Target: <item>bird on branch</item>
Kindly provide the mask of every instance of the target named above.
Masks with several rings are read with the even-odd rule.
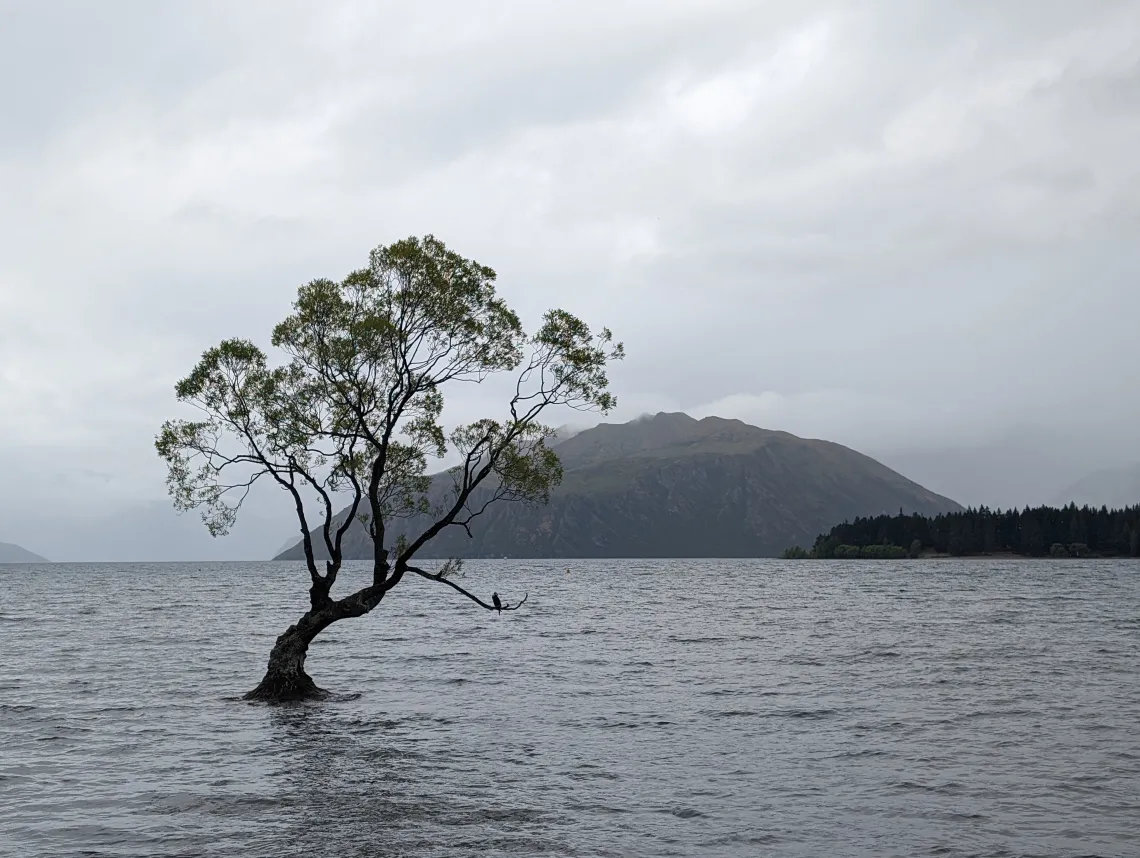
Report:
[[[492,595],[492,601],[495,608],[497,612],[501,614],[502,604],[499,596],[496,591]]]

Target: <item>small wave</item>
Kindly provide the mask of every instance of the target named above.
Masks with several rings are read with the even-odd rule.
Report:
[[[363,698],[363,692],[358,692],[331,693],[321,702],[336,703],[342,703],[355,701]]]
[[[773,834],[734,834],[708,841],[702,845],[713,846],[722,846],[738,844],[748,846],[770,846],[779,843],[781,838]]]
[[[749,689],[714,689],[700,692],[703,696],[720,697],[743,696],[751,696],[757,693]]]
[[[924,792],[942,795],[958,795],[962,790],[962,784],[953,781],[940,784],[924,784],[909,780],[902,780],[893,784],[898,790]]]
[[[568,805],[570,810],[596,812],[606,814],[623,814],[632,812],[627,808],[603,804],[587,804],[575,803]]]
[[[611,772],[602,770],[595,766],[581,765],[575,770],[567,772],[566,776],[574,780],[592,780],[597,779],[613,781],[620,780],[619,775]]]
[[[1103,775],[1078,775],[1069,779],[1071,782],[1080,784],[1091,783],[1102,783],[1111,779]]]
[[[12,704],[0,703],[0,712],[4,712],[23,713],[33,711],[38,707],[30,704]]]
[[[281,707],[288,709],[307,707],[318,707],[324,704],[335,704],[355,701],[363,698],[363,692],[326,692],[324,696],[318,700],[274,702],[247,699],[243,696],[229,695],[224,696],[220,699],[226,702],[237,702],[256,707],[261,706]]]
[[[825,718],[836,714],[836,709],[799,709],[760,711],[741,709],[721,710],[707,711],[703,713],[713,717],[725,718],[746,717],[779,718],[810,719]]]
[[[1035,715],[1040,714],[1038,710],[1023,708],[1015,708],[1011,709],[975,710],[947,720],[951,722],[961,720],[970,720],[974,719],[996,717],[1001,718],[1015,716]]]
[[[831,759],[849,759],[870,758],[886,756],[886,752],[878,749],[861,749],[854,751],[847,751],[832,755]]]
[[[695,809],[682,807],[678,808],[670,808],[667,812],[673,816],[682,819],[704,818],[707,815]]]

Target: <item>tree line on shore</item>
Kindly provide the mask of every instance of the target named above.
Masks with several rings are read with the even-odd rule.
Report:
[[[931,553],[961,556],[1000,554],[1065,557],[1096,556],[1121,556],[1140,557],[1140,505],[1114,510],[1071,504],[1062,508],[1044,506],[1020,510],[992,510],[983,506],[929,518],[916,513],[860,518],[840,524],[818,537],[810,551],[797,546],[784,551],[784,558],[851,559],[882,559],[916,557]]]

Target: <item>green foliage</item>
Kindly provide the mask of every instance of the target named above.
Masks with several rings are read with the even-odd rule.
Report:
[[[446,560],[436,574],[442,579],[457,577],[463,577],[463,560],[459,558],[451,558]]]
[[[811,555],[806,550],[799,546],[794,546],[787,549],[781,554],[781,559],[808,559]]]
[[[200,509],[211,535],[223,535],[232,525],[241,504],[266,461],[284,469],[290,462],[296,469],[324,467],[329,458],[308,445],[311,434],[306,425],[319,418],[313,417],[313,389],[294,366],[268,368],[265,354],[249,341],[230,339],[206,351],[192,373],[176,385],[176,395],[181,401],[193,403],[203,412],[205,420],[167,420],[156,439],[156,449],[168,465],[167,485],[177,510]],[[343,479],[344,469],[338,462],[329,472],[332,481]],[[245,469],[245,476],[227,480],[228,473]],[[228,436],[237,442],[227,448],[223,443]]]
[[[456,254],[433,236],[406,239],[372,251],[367,268],[352,272],[340,282],[320,278],[300,287],[290,315],[274,328],[270,343],[285,356],[280,366],[270,366],[266,354],[249,340],[230,339],[209,350],[175,390],[178,400],[201,411],[199,419],[167,421],[156,439],[156,449],[168,466],[168,488],[178,510],[198,509],[214,536],[230,529],[252,484],[267,478],[292,495],[312,576],[319,579],[309,538],[314,505],[334,576],[341,559],[340,543],[352,519],[364,520],[376,547],[377,568],[384,572],[394,549],[396,567],[406,563],[446,526],[467,527],[494,500],[545,502],[562,477],[561,463],[547,442],[554,432],[539,419],[548,409],[563,407],[608,411],[617,403],[608,387],[607,364],[625,354],[607,328],[595,335],[585,323],[564,310],[549,310],[535,334],[527,336],[518,317],[495,292],[495,271]],[[446,434],[441,421],[448,383],[478,383],[506,371],[516,376],[506,418],[478,420]],[[429,462],[446,455],[449,446],[464,458],[453,471],[454,492],[434,509],[428,503]],[[426,512],[437,518],[419,537],[386,543],[386,522]],[[472,499],[480,486],[491,489],[476,508]],[[349,515],[336,519],[334,505],[348,505]]]
[[[908,555],[907,550],[897,545],[881,544],[862,545],[847,543],[842,543],[834,545],[820,545],[817,541],[817,548],[807,554],[809,556],[822,559],[876,560],[889,559],[905,559]]]
[[[819,557],[839,556],[836,552],[843,546],[865,547],[885,544],[910,546],[910,555],[916,556],[925,550],[957,556],[966,556],[993,553],[1009,553],[1028,556],[1140,556],[1140,505],[1120,510],[1100,509],[1070,505],[1063,508],[1040,507],[1035,509],[996,511],[984,507],[928,518],[917,514],[860,518],[838,525],[816,539],[812,553]],[[1074,533],[1085,535],[1085,539],[1074,541],[1069,538]]]
[[[595,337],[585,323],[563,310],[552,310],[545,315],[543,324],[534,339],[537,349],[528,371],[532,373],[546,366],[553,379],[555,388],[563,390],[565,395],[604,413],[616,406],[616,399],[608,390],[608,381],[605,371],[607,360],[621,360],[624,356],[623,344],[614,344],[612,332],[606,327]]]
[[[870,545],[862,548],[862,557],[865,559],[903,559],[907,557],[907,550],[898,545]]]
[[[830,557],[837,559],[850,559],[854,560],[869,559],[877,560],[886,559],[904,559],[907,555],[906,550],[899,546],[894,545],[878,544],[863,546],[851,544],[840,544],[831,550]]]

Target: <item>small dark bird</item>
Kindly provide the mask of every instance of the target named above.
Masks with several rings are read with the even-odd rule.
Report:
[[[496,591],[492,595],[492,601],[494,606],[497,611],[501,614],[502,604],[500,598]]]

